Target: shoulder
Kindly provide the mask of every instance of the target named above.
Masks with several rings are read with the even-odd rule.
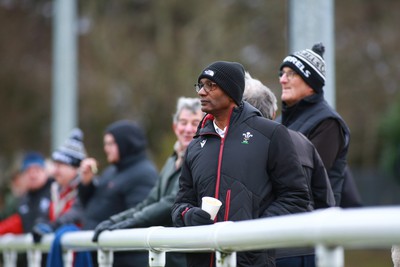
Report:
[[[280,129],[281,128],[287,129],[284,126],[277,122],[258,116],[254,116],[246,120],[246,124],[253,128],[253,129],[258,131],[260,132],[264,135],[268,137],[270,137],[273,135],[275,131]]]

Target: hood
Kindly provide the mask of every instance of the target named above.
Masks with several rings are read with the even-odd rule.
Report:
[[[140,154],[145,150],[147,145],[147,141],[144,132],[140,126],[135,122],[127,120],[122,120],[113,123],[107,127],[105,133],[112,134],[118,146],[120,159],[121,161],[128,157],[138,154]]]

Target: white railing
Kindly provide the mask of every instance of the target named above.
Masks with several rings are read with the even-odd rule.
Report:
[[[208,226],[188,227],[178,228],[156,227],[112,231],[107,231],[101,234],[98,243],[91,243],[93,231],[86,231],[66,233],[61,240],[64,250],[64,266],[71,266],[71,251],[98,250],[99,254],[99,263],[101,267],[112,267],[113,251],[126,250],[149,250],[149,267],[163,267],[165,263],[165,253],[173,251],[193,252],[216,251],[217,267],[236,267],[236,251],[277,248],[310,246],[316,248],[316,259],[318,267],[335,267],[344,266],[344,249],[383,248],[389,248],[394,244],[400,244],[400,207],[378,207],[373,208],[344,209],[335,208],[307,213],[247,221],[235,222],[223,222]],[[44,238],[41,244],[33,245],[31,235],[14,236],[9,235],[0,237],[0,249],[3,253],[5,267],[15,267],[15,252],[20,251],[27,251],[31,267],[40,266],[41,252],[49,249],[53,236],[49,235]]]

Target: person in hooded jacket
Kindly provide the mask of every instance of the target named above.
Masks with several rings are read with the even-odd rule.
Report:
[[[243,66],[238,62],[218,61],[211,64],[203,70],[199,76],[195,87],[201,101],[202,111],[208,113],[203,119],[193,140],[188,146],[179,182],[179,189],[172,212],[172,219],[176,227],[205,225],[223,221],[236,221],[256,219],[309,211],[311,201],[306,179],[302,171],[302,167],[291,139],[286,127],[280,124],[262,117],[261,113],[247,102],[242,101],[245,84],[245,74]],[[237,252],[237,267],[256,267],[275,266],[272,251],[258,250],[260,251]],[[187,253],[188,266],[198,267],[215,266],[215,253]],[[215,219],[211,220],[210,214],[201,209],[201,199],[205,196],[211,196],[220,200],[222,205]]]
[[[201,110],[199,98],[195,98],[179,97],[177,104],[176,113],[174,113],[172,127],[177,139],[173,148],[174,152],[166,161],[160,173],[160,177],[156,185],[146,199],[134,207],[123,212],[112,216],[108,219],[102,222],[96,227],[93,239],[96,241],[102,231],[130,228],[147,227],[160,225],[167,227],[172,227],[172,222],[170,214],[178,189],[178,182],[184,155],[187,147],[191,141],[204,114]],[[175,267],[186,266],[185,254],[170,252],[166,254],[166,267]]]
[[[82,230],[93,230],[101,222],[116,214],[135,206],[146,198],[158,179],[158,172],[154,164],[148,157],[146,152],[147,142],[144,132],[140,126],[135,122],[127,120],[121,120],[113,123],[107,127],[104,136],[104,149],[107,159],[110,164],[103,172],[100,176],[95,176],[97,168],[97,164],[95,158],[87,158],[81,162],[81,173],[82,179],[79,189],[79,198],[84,210],[84,215],[82,219]],[[113,266],[123,267],[127,266],[134,267],[148,266],[148,252],[130,252],[118,252],[114,253],[114,262]]]

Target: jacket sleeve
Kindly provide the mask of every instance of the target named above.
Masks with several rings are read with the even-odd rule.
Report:
[[[3,235],[8,233],[17,234],[21,234],[24,232],[23,228],[22,219],[19,214],[16,213],[1,221],[0,222],[0,235]]]
[[[175,179],[171,185],[169,185],[173,187],[171,191],[156,201],[151,202],[147,202],[147,205],[140,207],[133,217],[137,227],[143,227],[155,225],[171,225],[171,209],[174,203],[174,201],[178,191],[178,179]]]
[[[183,219],[183,213],[187,210],[192,207],[199,206],[197,202],[197,194],[193,187],[192,177],[188,165],[186,156],[182,166],[182,170],[181,175],[179,178],[179,190],[176,196],[175,202],[172,208],[172,220],[174,226],[179,227],[185,226]]]
[[[345,142],[344,139],[339,122],[333,119],[329,119],[324,121],[310,134],[309,139],[313,143],[319,154],[328,173],[331,185],[335,198],[336,203],[340,204],[344,181],[344,176],[331,171],[335,161],[343,147]],[[329,142],[325,141],[329,139]]]
[[[80,203],[83,207],[87,207],[86,206],[92,197],[96,188],[96,187],[93,181],[87,185],[80,184],[78,188],[78,195]]]
[[[315,207],[315,209],[332,207],[335,206],[335,199],[329,179],[328,175],[321,159],[318,153],[314,147],[313,152],[314,166],[312,183],[311,188],[312,186],[312,191]]]
[[[268,206],[263,215],[263,217],[282,215],[301,212],[305,212],[310,210],[311,204],[310,195],[308,189],[307,180],[302,171],[302,167],[300,162],[292,140],[286,128],[282,125],[278,125],[273,133],[271,137],[268,155],[269,160],[267,166],[267,171],[269,174],[272,181],[273,191],[275,198],[273,202]]]

